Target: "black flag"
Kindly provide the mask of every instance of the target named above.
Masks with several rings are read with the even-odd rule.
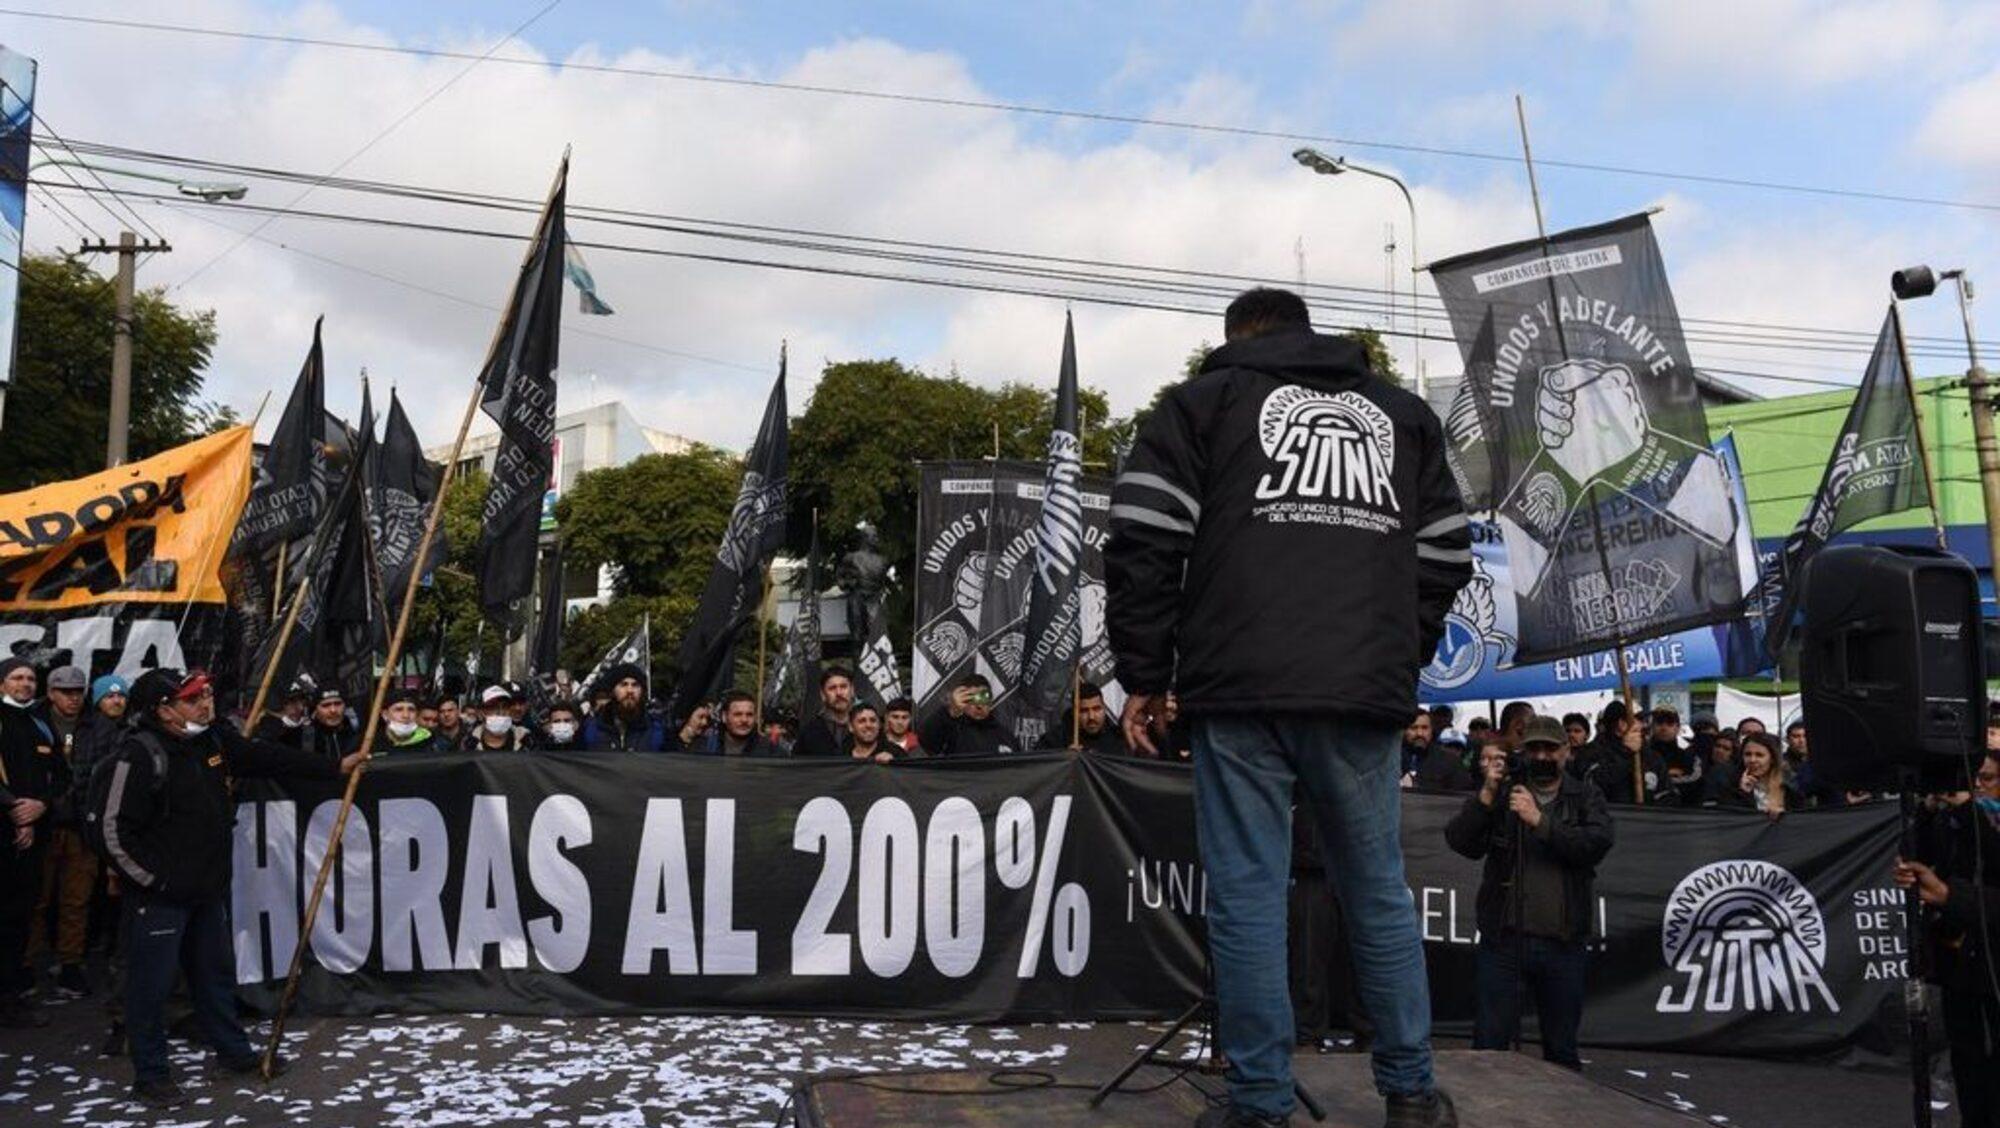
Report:
[[[1526,665],[1741,617],[1744,593],[1732,543],[1738,520],[1725,469],[1710,447],[1702,405],[1658,245],[1645,214],[1456,257],[1429,267],[1464,354],[1489,463],[1496,520],[1506,544],[1520,632],[1515,660]]]
[[[564,214],[568,157],[564,159],[480,377],[483,410],[500,425],[501,437],[483,513],[478,569],[481,606],[489,616],[500,617],[532,590],[543,503],[552,475],[558,353],[566,233]]]
[[[1024,708],[1045,713],[1056,711],[1069,690],[1071,671],[1080,644],[1080,606],[1078,582],[1083,551],[1083,517],[1081,492],[1082,456],[1078,422],[1077,379],[1073,324],[1066,313],[1059,379],[1045,469],[1035,545],[1035,562],[1022,653],[1019,687]]]
[[[764,567],[781,544],[784,532],[788,467],[788,423],[785,385],[786,365],[781,352],[780,372],[773,388],[754,444],[747,457],[742,481],[708,581],[694,617],[682,639],[678,654],[679,679],[666,703],[666,716],[676,724],[697,704],[707,701],[721,690],[729,677],[735,642],[743,626],[755,615],[762,593]]]
[[[1867,519],[1930,504],[1930,493],[1925,474],[1898,309],[1892,301],[1866,371],[1836,441],[1820,486],[1787,540],[1764,584],[1779,591],[1766,593],[1765,606],[1777,605],[1767,620],[1764,648],[1775,657],[1788,641],[1806,564],[1832,537]]]
[[[766,711],[780,711],[788,695],[796,694],[800,702],[795,719],[802,721],[816,714],[819,703],[818,688],[822,657],[820,550],[815,519],[807,558],[794,590],[798,607],[787,634],[780,660],[770,674],[764,692]]]
[[[274,692],[282,693],[303,670],[321,679],[339,678],[344,692],[357,692],[350,684],[356,662],[340,641],[340,625],[359,621],[365,631],[370,617],[363,466],[372,443],[372,434],[357,436],[358,457],[347,461],[339,488],[321,513],[308,548],[299,561],[304,593],[296,621],[269,679]],[[259,678],[271,663],[271,651],[279,635],[275,630],[262,646],[253,667]],[[372,669],[372,648],[362,644],[363,661]],[[287,589],[287,613],[297,589]]]
[[[542,693],[545,697],[553,695],[565,617],[564,578],[561,551],[559,546],[545,554],[540,578],[541,596],[539,611],[529,655],[530,691]]]
[[[437,494],[442,469],[423,458],[420,440],[393,390],[383,438],[371,457],[367,484],[371,530],[379,563],[386,607],[392,617],[399,613],[431,504]],[[426,578],[449,552],[441,525],[420,570]]]
[[[578,692],[582,700],[588,701],[597,690],[599,681],[612,666],[624,663],[636,665],[647,674],[649,685],[651,677],[650,618],[649,614],[642,618],[642,623],[613,645],[578,685]],[[607,692],[614,687],[604,686]]]
[[[325,381],[320,320],[316,320],[310,347],[283,412],[257,465],[252,487],[234,535],[233,549],[255,554],[312,531],[324,497],[323,464],[327,434],[324,404]]]

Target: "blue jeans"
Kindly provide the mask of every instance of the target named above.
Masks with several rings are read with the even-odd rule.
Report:
[[[1324,717],[1225,715],[1196,717],[1192,730],[1197,827],[1208,892],[1207,925],[1218,1004],[1217,1042],[1231,1065],[1227,1076],[1232,1103],[1269,1115],[1288,1115],[1295,1102],[1291,1064],[1294,1030],[1287,972],[1287,887],[1291,849],[1291,809],[1296,779],[1314,806],[1326,871],[1350,928],[1358,991],[1376,1027],[1372,1061],[1376,1088],[1383,1094],[1424,1094],[1432,1090],[1431,1009],[1418,917],[1404,875],[1400,840],[1399,725]]]
[[[1586,950],[1582,942],[1561,941],[1508,931],[1496,936],[1482,936],[1476,953],[1478,1003],[1473,1047],[1484,1050],[1510,1049],[1519,1039],[1523,999],[1532,996],[1538,1020],[1545,1061],[1581,1070],[1578,1039],[1585,997]]]
[[[137,1081],[167,1080],[170,1074],[164,1010],[178,971],[184,971],[195,1013],[204,1038],[224,1061],[239,1061],[254,1053],[236,1016],[227,904],[221,897],[191,905],[168,901],[127,889],[124,927],[126,950],[126,1021],[131,1059]]]

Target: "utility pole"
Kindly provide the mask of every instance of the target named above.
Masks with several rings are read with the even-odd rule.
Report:
[[[173,249],[164,241],[140,241],[132,231],[121,231],[116,246],[103,241],[81,244],[79,253],[116,253],[119,259],[116,276],[116,304],[108,433],[106,445],[106,468],[119,466],[127,461],[129,435],[136,256],[141,253],[165,253]]]
[[[1948,270],[1942,276],[1955,282],[1959,309],[1968,352],[1967,388],[1975,437],[1975,445],[1987,518],[1989,549],[1996,567],[2000,567],[2000,447],[1996,447],[1993,398],[1988,373],[1981,365],[1969,307],[1972,296],[1971,283],[1962,270]]]

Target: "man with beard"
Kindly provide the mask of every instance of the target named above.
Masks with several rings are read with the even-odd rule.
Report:
[[[14,798],[9,811],[9,843],[0,846],[0,1027],[18,1028],[47,1026],[48,1014],[22,997],[33,982],[24,964],[33,914],[43,883],[43,868],[53,827],[70,791],[68,765],[59,752],[54,732],[36,711],[37,676],[33,667],[23,659],[11,656],[0,662],[0,785]]]
[[[583,741],[589,751],[633,752],[659,752],[669,750],[665,721],[650,714],[648,707],[647,676],[635,663],[620,663],[609,668],[603,676],[603,683],[611,686],[611,697],[604,708],[593,713],[585,727]]]
[[[1569,751],[1562,726],[1554,717],[1534,716],[1522,730],[1526,783],[1508,785],[1507,756],[1492,746],[1481,753],[1482,783],[1445,828],[1446,841],[1456,853],[1485,863],[1476,902],[1478,925],[1478,1002],[1473,1048],[1503,1050],[1518,1044],[1523,999],[1532,991],[1546,1061],[1580,1071],[1577,1041],[1585,995],[1586,948],[1595,904],[1592,888],[1595,868],[1612,847],[1614,829],[1603,797],[1591,783],[1574,779],[1565,772]]]
[[[739,689],[724,693],[717,710],[721,724],[713,728],[707,723],[707,710],[697,710],[702,719],[702,732],[683,731],[685,748],[689,752],[701,755],[760,758],[782,758],[785,754],[779,747],[757,732],[757,713],[755,697]]]
[[[106,853],[126,891],[126,1020],[135,1079],[133,1096],[155,1108],[185,1105],[187,1096],[172,1079],[163,1009],[177,973],[184,972],[204,1039],[216,1052],[222,1069],[244,1077],[257,1072],[260,1062],[236,1017],[228,906],[235,811],[229,779],[251,775],[334,778],[360,761],[357,751],[338,761],[245,738],[228,725],[215,725],[214,695],[207,674],[156,668],[137,679],[130,698],[135,725],[115,751],[99,824]]]
[[[1615,804],[1672,805],[1678,801],[1678,794],[1668,774],[1666,760],[1657,750],[1646,745],[1644,718],[1631,715],[1622,701],[1613,700],[1601,712],[1597,739],[1587,749],[1591,761],[1584,771],[1584,777],[1595,783],[1607,802]],[[1641,782],[1635,790],[1634,779],[1635,766]]]
[[[1040,748],[1050,750],[1070,748],[1074,731],[1082,750],[1108,755],[1128,755],[1130,750],[1117,726],[1109,718],[1101,687],[1091,682],[1081,682],[1077,690],[1077,710],[1065,709],[1056,727],[1045,734],[1040,743]]]
[[[1432,720],[1429,710],[1419,709],[1404,731],[1402,759],[1401,757],[1402,773],[1407,776],[1415,774],[1422,764],[1433,738]]]
[[[821,707],[817,715],[802,720],[799,736],[793,748],[794,757],[838,757],[846,754],[849,739],[848,726],[849,714],[854,701],[852,679],[847,670],[837,666],[827,666],[821,672],[820,683]]]

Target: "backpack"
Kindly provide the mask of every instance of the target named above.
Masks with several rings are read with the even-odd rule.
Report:
[[[112,754],[101,758],[90,768],[85,804],[79,813],[82,836],[88,846],[99,858],[109,862],[110,858],[104,835],[105,815],[116,766],[131,755],[123,745]],[[151,790],[156,797],[163,794],[169,768],[166,749],[155,735],[136,728],[130,735],[150,758],[152,770]],[[166,810],[161,806],[157,813],[164,816]]]

